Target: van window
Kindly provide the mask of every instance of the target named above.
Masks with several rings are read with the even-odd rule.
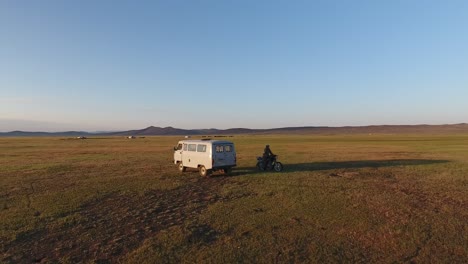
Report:
[[[220,153],[225,151],[224,150],[224,149],[222,145],[217,145],[216,148],[216,152]]]
[[[177,147],[176,146],[176,150],[181,150],[182,148],[182,144],[179,143]]]
[[[187,144],[183,144],[183,150],[186,151],[187,151]]]
[[[198,146],[197,144],[197,152],[206,152],[206,145],[199,144]]]
[[[188,151],[196,151],[196,144],[188,144]]]
[[[231,145],[226,145],[225,144],[224,149],[226,152],[231,152],[232,150],[232,149]]]

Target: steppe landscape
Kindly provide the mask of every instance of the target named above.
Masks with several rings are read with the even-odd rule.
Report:
[[[0,264],[33,263],[215,263],[285,263],[468,264],[468,1],[270,1],[147,1],[14,1],[3,0],[0,5]]]
[[[200,177],[195,169],[180,173],[172,162],[173,147],[182,136],[148,136],[131,140],[121,137],[90,137],[85,140],[62,137],[0,137],[0,177],[1,185],[0,237],[1,263],[61,262],[122,263],[223,263],[321,263],[328,262],[347,263],[465,263],[468,258],[468,134],[397,134],[354,134],[349,135],[235,135],[229,138],[237,147],[237,166],[230,175],[216,173],[206,178]],[[285,167],[283,173],[255,171],[256,157],[261,155],[264,145],[268,143]]]

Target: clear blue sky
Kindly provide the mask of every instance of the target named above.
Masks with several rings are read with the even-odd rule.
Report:
[[[468,122],[468,1],[389,1],[335,1],[331,0],[317,1],[204,1],[38,1],[0,0],[0,132],[14,129],[52,131],[74,129],[91,131],[137,129],[152,125],[185,128],[228,128],[235,127],[266,128],[290,126],[334,126],[388,124],[438,124]]]

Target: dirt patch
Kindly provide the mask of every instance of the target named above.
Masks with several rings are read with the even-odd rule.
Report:
[[[348,172],[344,171],[346,172],[342,172],[332,173],[329,175],[332,177],[337,177],[350,178],[348,179],[356,177],[360,175],[359,172]]]
[[[65,226],[52,225],[44,230],[17,239],[6,246],[6,251],[2,257],[2,262],[16,263],[20,262],[29,263],[34,262],[38,263],[63,261],[78,262],[94,261],[101,262],[116,262],[124,255],[141,245],[145,239],[155,236],[161,231],[177,225],[196,222],[197,218],[207,206],[222,199],[219,193],[220,189],[229,180],[228,176],[214,178],[199,178],[193,179],[183,186],[170,191],[151,190],[142,195],[132,194],[128,195],[120,194],[110,195],[100,200],[84,205],[78,213],[79,217],[76,222]],[[191,229],[192,233],[191,240],[209,243],[215,240],[218,234],[207,226],[193,225]]]

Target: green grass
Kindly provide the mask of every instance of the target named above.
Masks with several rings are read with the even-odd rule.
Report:
[[[464,263],[468,257],[468,135],[365,135],[293,136],[264,135],[260,136],[236,136],[228,139],[236,143],[238,164],[231,177],[217,174],[207,179],[200,178],[195,170],[180,174],[172,163],[172,148],[180,138],[174,137],[149,137],[132,140],[117,137],[81,140],[54,138],[0,138],[0,222],[1,262],[28,262],[40,260],[55,262],[111,262],[150,263],[237,262],[282,263],[286,262],[329,263],[357,262],[368,263],[398,263],[421,262]],[[286,168],[280,173],[254,171],[256,157],[260,156],[265,144],[269,144]]]

